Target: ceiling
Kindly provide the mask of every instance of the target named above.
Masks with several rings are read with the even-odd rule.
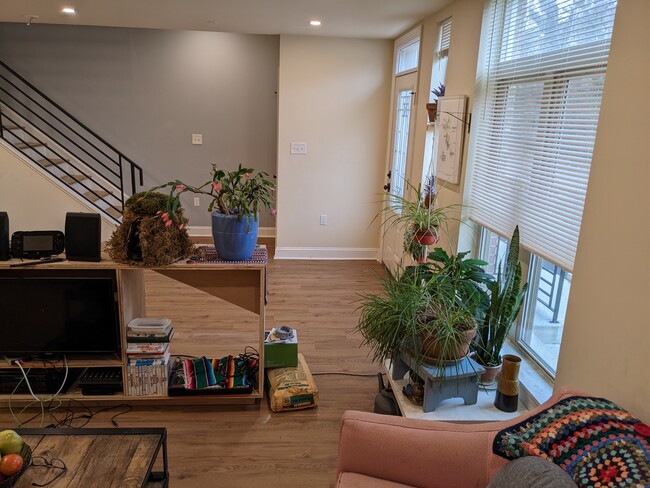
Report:
[[[27,23],[27,15],[39,16],[31,23],[148,28],[266,34],[316,35],[338,37],[373,38],[393,39],[411,26],[448,4],[452,0],[71,0],[62,2],[57,0],[0,0],[0,21]],[[77,13],[70,15],[61,13],[62,7],[74,7]],[[319,19],[323,24],[318,27],[309,26],[309,21]]]

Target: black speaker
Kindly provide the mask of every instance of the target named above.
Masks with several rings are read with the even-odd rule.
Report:
[[[65,231],[65,246],[66,258],[71,261],[92,261],[96,262],[101,260],[101,219],[99,214],[95,213],[76,213],[66,212]]]
[[[0,212],[0,261],[6,261],[10,259],[9,244],[9,220],[7,212]]]

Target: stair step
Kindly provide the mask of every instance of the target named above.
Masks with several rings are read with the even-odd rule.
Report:
[[[115,218],[120,218],[122,215],[122,213],[118,211],[119,210],[112,208],[110,208],[106,210],[107,213]]]
[[[88,178],[84,175],[78,174],[74,174],[72,175],[67,175],[62,177],[61,180],[67,184],[72,185],[76,183],[84,180]]]
[[[70,161],[63,159],[58,158],[55,158],[51,159],[42,159],[38,161],[39,165],[43,167],[49,167],[53,165],[56,165],[68,163]]]
[[[16,148],[23,150],[23,149],[27,149],[44,146],[47,145],[42,143],[33,141],[33,142],[24,143],[20,143],[16,144]]]
[[[3,130],[13,131],[14,130],[21,130],[25,129],[25,127],[11,124],[12,125],[4,125],[2,126]]]
[[[91,201],[95,202],[101,198],[104,198],[110,195],[111,195],[108,191],[102,190],[95,190],[94,193],[90,191],[89,191],[83,194],[87,198]]]

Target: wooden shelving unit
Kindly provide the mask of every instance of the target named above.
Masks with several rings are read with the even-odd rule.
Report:
[[[99,396],[83,396],[78,388],[72,387],[68,392],[57,397],[63,401],[70,399],[83,401],[86,405],[128,403],[141,404],[172,405],[256,404],[263,398],[264,384],[264,350],[266,266],[262,263],[188,263],[180,262],[167,266],[149,269],[254,313],[258,316],[258,342],[256,346],[260,356],[256,390],[249,394],[229,394],[175,397],[161,396],[129,396],[124,385],[122,394]],[[126,325],[134,318],[146,316],[144,268],[114,263],[104,255],[101,262],[63,262],[17,268],[24,270],[34,269],[75,270],[106,269],[115,270],[117,276],[119,313],[122,349],[121,356],[91,357],[74,357],[66,359],[70,368],[84,368],[122,366],[122,376],[126,379]],[[35,402],[30,394],[14,394],[11,398],[11,406],[19,406]],[[11,396],[3,393],[0,397],[0,407],[7,407]],[[18,368],[3,358],[0,362],[0,369]],[[0,275],[15,261],[0,262]]]

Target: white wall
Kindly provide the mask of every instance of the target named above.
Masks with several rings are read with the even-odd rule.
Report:
[[[647,93],[650,76],[647,48],[650,44],[650,35],[646,25],[650,15],[650,3],[645,0],[623,0],[618,3],[602,105],[571,289],[557,373],[556,386],[570,385],[613,400],[650,423],[650,321],[647,307],[650,296],[650,266],[648,256],[650,249],[650,174],[648,163],[650,124],[650,98]]]
[[[278,167],[278,202],[276,258],[376,258],[379,241],[378,226],[369,224],[381,208],[380,201],[382,193],[392,62],[392,41],[293,36],[281,36],[280,44]],[[307,143],[307,155],[289,155],[290,141]],[[322,227],[319,222],[322,214],[328,215],[328,224]]]
[[[63,232],[65,228],[65,216],[67,212],[95,212],[97,211],[80,203],[73,197],[63,191],[54,183],[29,166],[4,145],[0,143],[0,210],[8,213],[10,225],[10,234],[16,231],[49,230],[59,230]],[[102,219],[102,241],[108,240],[115,227]]]

